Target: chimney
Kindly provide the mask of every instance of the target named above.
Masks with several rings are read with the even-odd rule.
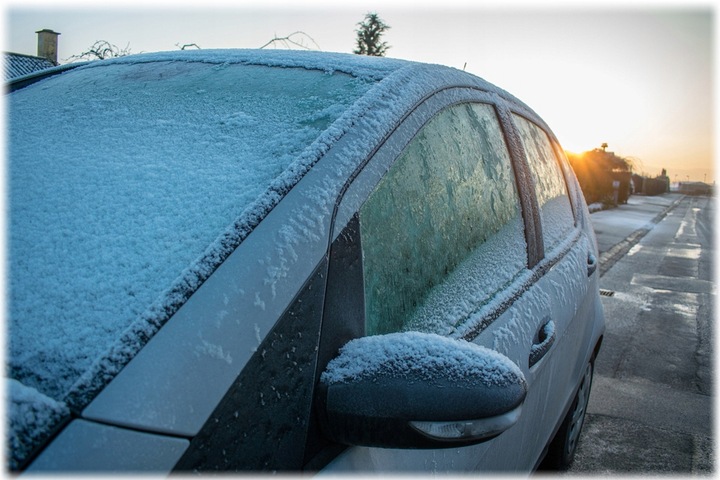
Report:
[[[37,56],[47,59],[56,65],[58,65],[57,56],[57,52],[58,36],[61,34],[48,29],[44,29],[36,32],[38,35],[38,51]]]

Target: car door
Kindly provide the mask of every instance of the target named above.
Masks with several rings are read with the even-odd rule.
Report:
[[[343,343],[354,336],[387,334],[404,330],[434,333],[492,348],[510,358],[523,372],[529,389],[517,424],[488,442],[460,448],[420,450],[352,446],[343,451],[324,469],[330,473],[351,470],[407,471],[532,470],[553,430],[563,406],[551,406],[553,381],[558,336],[551,331],[566,318],[555,311],[553,294],[542,279],[550,267],[542,258],[537,201],[522,144],[506,108],[493,96],[478,91],[456,89],[438,93],[414,111],[375,154],[348,187],[338,208],[335,222],[336,240],[332,250],[352,252],[353,263],[352,289],[342,288],[342,296],[354,306],[329,319],[326,311],[319,364],[321,368]],[[345,335],[329,335],[332,325],[344,325]],[[571,211],[570,229],[575,228]]]
[[[525,156],[534,186],[539,206],[544,258],[539,265],[540,276],[534,288],[544,293],[550,300],[550,309],[544,314],[556,338],[555,345],[542,361],[547,363],[546,370],[552,373],[546,378],[548,395],[545,415],[553,420],[550,425],[559,423],[573,398],[583,369],[593,352],[599,313],[596,309],[597,276],[595,272],[597,266],[596,249],[592,233],[584,223],[583,208],[572,172],[559,154],[561,151],[537,118],[533,121],[516,112],[512,117],[522,143]]]

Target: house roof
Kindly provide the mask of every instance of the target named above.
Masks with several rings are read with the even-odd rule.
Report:
[[[55,66],[55,64],[48,59],[39,57],[14,53],[4,52],[4,73],[4,79],[5,81],[41,70]]]

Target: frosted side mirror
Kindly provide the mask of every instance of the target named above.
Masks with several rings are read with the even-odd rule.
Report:
[[[406,332],[355,339],[344,346],[337,357],[330,362],[321,377],[319,391],[322,422],[326,435],[334,441],[345,444],[397,448],[440,448],[474,444],[493,438],[514,425],[519,418],[527,390],[526,382],[520,368],[506,357],[492,350],[465,341],[416,332]]]

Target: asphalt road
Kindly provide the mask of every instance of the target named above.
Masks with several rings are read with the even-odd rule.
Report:
[[[712,358],[712,337],[715,290],[713,275],[714,198],[668,194],[658,197],[631,197],[628,205],[591,215],[599,242],[602,298],[606,316],[607,329],[601,352],[597,359],[592,393],[578,451],[569,475],[708,474],[713,473]]]

